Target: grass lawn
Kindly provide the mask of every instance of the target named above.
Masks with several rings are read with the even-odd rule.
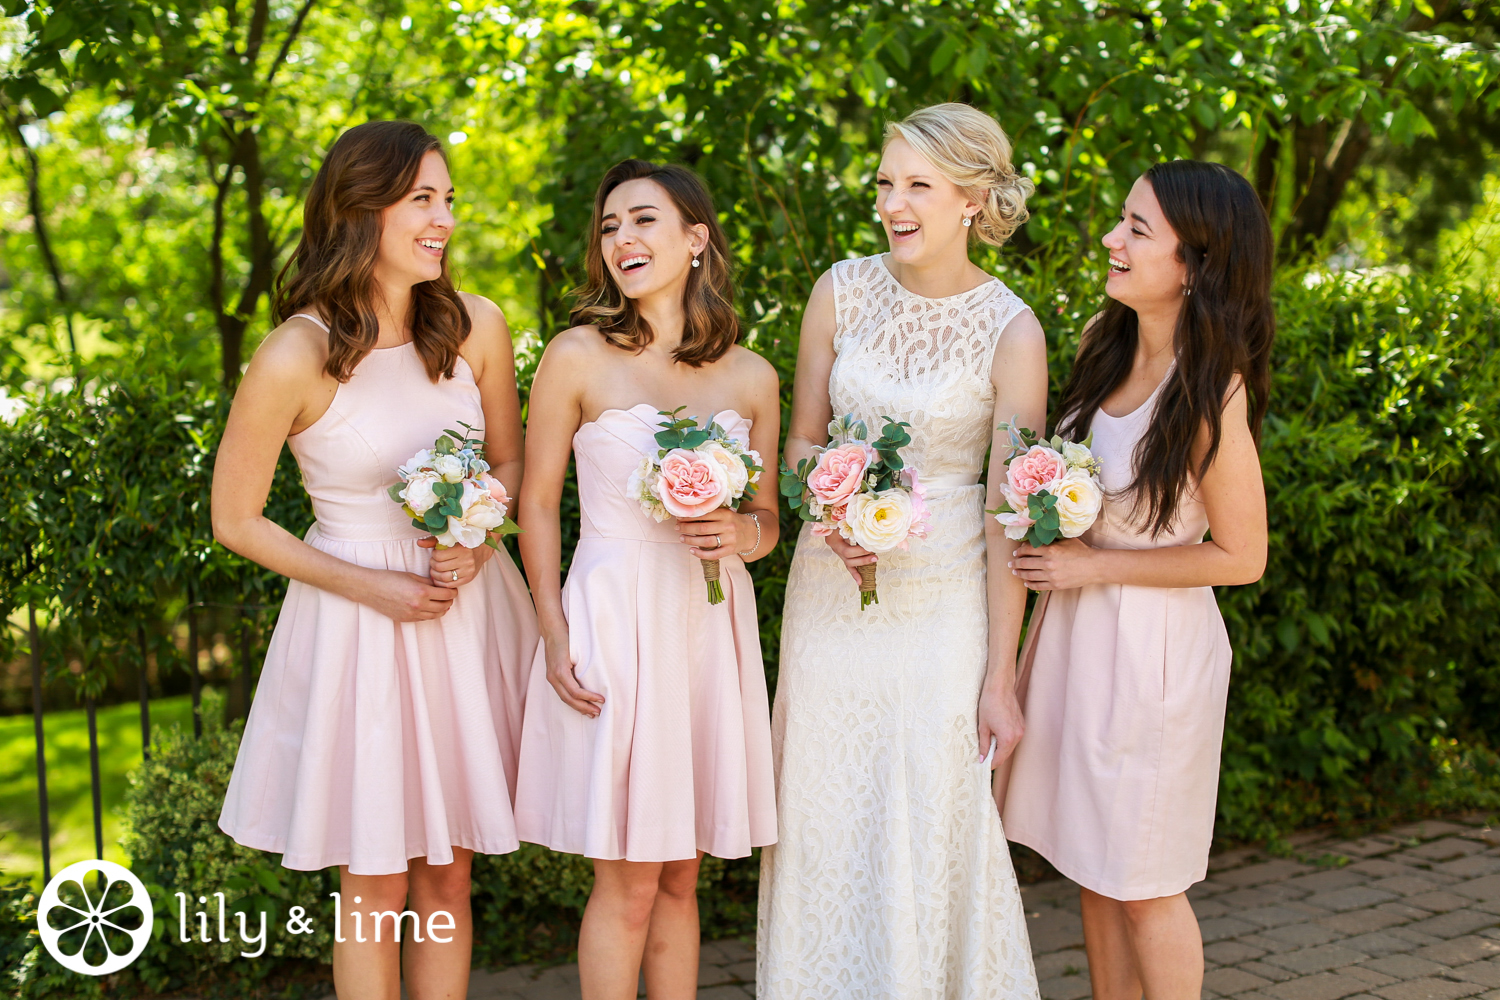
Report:
[[[86,712],[81,709],[48,713],[44,716],[51,831],[51,865],[54,873],[70,863],[95,858]],[[27,877],[40,886],[42,871],[33,720],[31,715],[0,717],[0,878]],[[120,846],[129,773],[142,762],[139,705],[131,703],[97,710],[105,859],[124,864],[127,860]],[[191,698],[186,695],[151,701],[150,714],[153,733],[173,724],[191,728]]]

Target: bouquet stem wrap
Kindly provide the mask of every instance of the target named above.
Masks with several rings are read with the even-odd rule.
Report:
[[[700,560],[704,578],[707,584],[708,600],[711,605],[721,604],[725,598],[720,579],[720,563],[716,560]]]
[[[859,590],[862,610],[870,605],[879,603],[876,579],[877,575],[877,564],[868,564],[858,567],[858,571],[860,579]]]

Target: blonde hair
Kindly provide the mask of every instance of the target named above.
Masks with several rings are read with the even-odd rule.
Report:
[[[1001,247],[1029,217],[1025,199],[1034,191],[1034,184],[1015,170],[1011,161],[1012,148],[1009,139],[993,117],[967,104],[945,103],[919,109],[901,121],[887,123],[883,137],[886,144],[899,136],[982,208],[973,216],[973,232],[985,243]]]

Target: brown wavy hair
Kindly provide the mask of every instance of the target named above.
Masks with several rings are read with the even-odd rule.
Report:
[[[595,325],[610,344],[637,354],[654,340],[654,332],[633,301],[622,294],[603,258],[601,232],[607,197],[620,185],[631,180],[649,179],[661,186],[681,214],[685,226],[705,225],[710,236],[697,268],[690,269],[684,295],[685,326],[680,344],[673,353],[673,360],[697,367],[719,361],[741,337],[741,325],[733,305],[732,272],[726,237],[717,219],[710,194],[701,179],[686,167],[626,159],[607,170],[596,193],[591,226],[586,239],[586,283],[571,293],[579,302],[570,315],[571,325]]]
[[[1126,492],[1134,495],[1137,515],[1156,537],[1172,528],[1189,475],[1202,479],[1211,465],[1221,444],[1223,406],[1234,375],[1241,376],[1248,395],[1250,428],[1257,444],[1270,397],[1269,360],[1276,327],[1271,297],[1274,243],[1268,218],[1253,188],[1239,173],[1219,164],[1184,159],[1156,164],[1144,174],[1179,241],[1177,257],[1186,264],[1186,292],[1174,335],[1175,364],[1164,383],[1148,428],[1133,453],[1134,480]],[[1111,300],[1086,332],[1060,405],[1060,434],[1082,441],[1103,401],[1127,379],[1132,369],[1139,335],[1137,313],[1121,303]],[[1211,444],[1195,467],[1191,455],[1196,436],[1206,423]]]
[[[377,342],[379,327],[375,304],[379,291],[374,275],[383,225],[382,211],[409,195],[424,157],[431,151],[444,155],[440,141],[415,122],[385,120],[363,123],[343,133],[333,145],[314,178],[304,208],[304,226],[298,245],[278,277],[272,312],[278,324],[298,312],[317,306],[329,326],[329,354],[324,371],[344,383]],[[431,379],[452,378],[459,351],[471,331],[471,321],[448,272],[446,245],[441,278],[413,286],[409,321],[415,346]]]

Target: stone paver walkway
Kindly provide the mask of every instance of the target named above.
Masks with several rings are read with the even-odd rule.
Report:
[[[1213,857],[1208,879],[1189,891],[1204,937],[1207,963],[1204,997],[1243,1000],[1451,1000],[1468,997],[1500,1000],[1500,829],[1474,817],[1412,824],[1355,841],[1294,839],[1294,858],[1269,858],[1249,848]],[[1090,996],[1076,885],[1057,879],[1022,889],[1044,1000],[1082,1000]],[[577,966],[561,966],[539,971],[527,966],[473,974],[470,1000],[577,1000]],[[703,945],[699,1000],[743,1000],[754,995],[754,953],[746,942],[722,941]]]

